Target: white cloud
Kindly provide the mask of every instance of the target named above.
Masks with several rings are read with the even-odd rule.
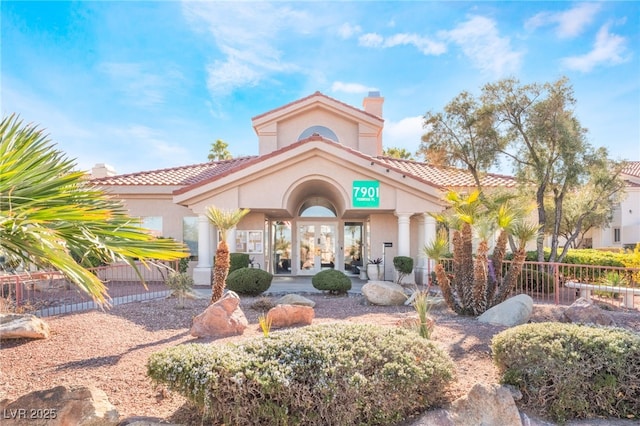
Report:
[[[115,87],[130,104],[145,107],[159,105],[164,103],[166,93],[171,87],[176,79],[182,79],[181,73],[175,70],[167,70],[163,74],[152,72],[146,69],[144,65],[140,63],[126,63],[106,62],[98,65],[98,70],[106,74],[112,81]]]
[[[344,39],[348,39],[357,34],[361,33],[362,31],[361,27],[358,25],[352,25],[348,23],[345,23],[340,26],[338,30],[338,34],[340,37]]]
[[[593,21],[601,6],[600,4],[591,2],[579,4],[567,11],[554,13],[550,12],[542,12],[535,15],[525,22],[525,28],[532,30],[542,26],[557,24],[556,32],[560,38],[568,38],[577,36],[583,31],[585,27]]]
[[[342,92],[352,94],[358,94],[367,93],[370,91],[375,91],[379,89],[373,88],[357,83],[348,83],[337,81],[332,84],[331,91],[334,92]]]
[[[376,33],[369,33],[362,35],[359,39],[359,44],[364,47],[381,48],[390,48],[403,45],[412,45],[425,55],[439,55],[446,52],[446,45],[440,42],[434,41],[426,37],[423,37],[416,34],[398,33],[386,38]]]
[[[608,25],[604,25],[598,32],[596,38],[593,49],[588,53],[584,55],[564,58],[562,62],[565,67],[584,72],[588,72],[600,64],[611,66],[628,61],[629,57],[626,53],[626,39],[618,35],[612,34],[608,31]]]
[[[476,68],[499,77],[515,73],[521,66],[522,53],[512,50],[509,37],[500,37],[495,21],[484,17],[476,16],[448,31],[443,31],[438,35],[453,42],[460,46],[463,52],[471,61]]]
[[[195,29],[210,35],[224,57],[207,66],[208,74],[208,88],[214,96],[225,95],[238,88],[248,84],[253,85],[275,72],[290,72],[299,69],[296,65],[283,60],[283,53],[276,47],[278,39],[284,32],[289,37],[310,32],[319,25],[307,13],[296,11],[288,7],[264,2],[251,3],[243,2],[183,2],[183,12]]]
[[[384,40],[382,36],[376,33],[368,33],[359,37],[359,45],[366,47],[382,47]]]
[[[420,146],[421,138],[424,133],[422,116],[416,116],[414,117],[406,117],[397,122],[390,121],[386,119],[383,131],[383,142],[384,148],[394,147],[399,148],[403,148],[414,154]]]

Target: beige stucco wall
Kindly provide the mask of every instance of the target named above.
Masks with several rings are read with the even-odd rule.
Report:
[[[173,188],[169,187],[162,188],[139,186],[135,187],[111,187],[105,189],[117,199],[120,200],[127,209],[129,216],[136,217],[162,216],[162,236],[174,238],[179,241],[183,241],[183,217],[192,216],[197,216],[188,208],[174,203],[172,194]]]
[[[291,105],[254,119],[253,126],[258,136],[259,150],[261,156],[295,143],[306,129],[313,126],[323,126],[332,130],[338,138],[341,144],[371,156],[377,156],[382,154],[382,135],[383,121],[361,111],[319,95],[307,99],[302,103]]]
[[[332,130],[338,138],[340,143],[354,149],[358,149],[358,123],[352,120],[348,120],[331,111],[319,108],[315,108],[295,116],[289,117],[278,123],[278,148],[286,146],[297,141],[301,133],[308,128],[314,126],[324,126]]]

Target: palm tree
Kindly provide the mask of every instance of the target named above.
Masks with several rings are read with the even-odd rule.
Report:
[[[450,308],[462,315],[479,315],[507,298],[514,287],[516,280],[522,269],[526,254],[525,249],[526,244],[535,234],[536,226],[524,221],[529,211],[521,204],[514,204],[512,197],[501,196],[489,198],[485,197],[477,190],[468,195],[461,195],[450,191],[445,198],[452,207],[448,215],[434,215],[437,221],[446,223],[453,231],[453,279],[448,279],[442,265],[436,265],[436,274],[445,300]],[[442,255],[442,251],[446,246],[445,237],[440,235],[423,250],[430,257],[437,261]],[[507,241],[509,234],[517,240],[514,258],[503,277],[502,273]],[[489,241],[498,228],[500,232],[493,254],[489,255]],[[479,240],[474,257],[472,242],[474,231]]]
[[[250,209],[239,209],[227,211],[219,209],[214,206],[207,207],[206,214],[211,223],[216,226],[220,234],[220,241],[216,251],[212,281],[212,293],[211,304],[222,298],[230,266],[230,257],[229,248],[227,242],[227,232],[233,228],[240,222],[243,217],[249,213]]]
[[[87,293],[99,304],[106,305],[107,289],[101,280],[86,268],[86,259],[93,259],[105,263],[124,261],[130,264],[143,280],[134,260],[140,260],[145,265],[152,260],[175,260],[188,256],[188,250],[183,244],[170,239],[157,239],[140,226],[140,221],[129,217],[123,205],[89,182],[84,172],[76,171],[74,162],[55,149],[46,135],[33,124],[25,125],[14,115],[2,118],[0,128],[0,251],[10,262],[21,262],[43,268],[53,268],[58,270],[83,291]]]

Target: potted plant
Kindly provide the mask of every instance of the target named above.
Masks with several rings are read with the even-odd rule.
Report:
[[[374,281],[382,281],[384,278],[384,269],[382,263],[383,263],[382,258],[377,258],[368,260],[367,271],[368,279]]]

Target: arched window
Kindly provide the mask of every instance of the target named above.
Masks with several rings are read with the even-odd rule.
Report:
[[[323,198],[314,197],[314,198],[308,200],[303,203],[299,210],[299,217],[338,217],[334,206],[327,200]]]
[[[298,138],[298,141],[304,139],[308,138],[314,134],[317,134],[326,138],[334,141],[339,142],[337,135],[330,129],[324,126],[315,125],[317,126],[312,126],[303,131]]]

